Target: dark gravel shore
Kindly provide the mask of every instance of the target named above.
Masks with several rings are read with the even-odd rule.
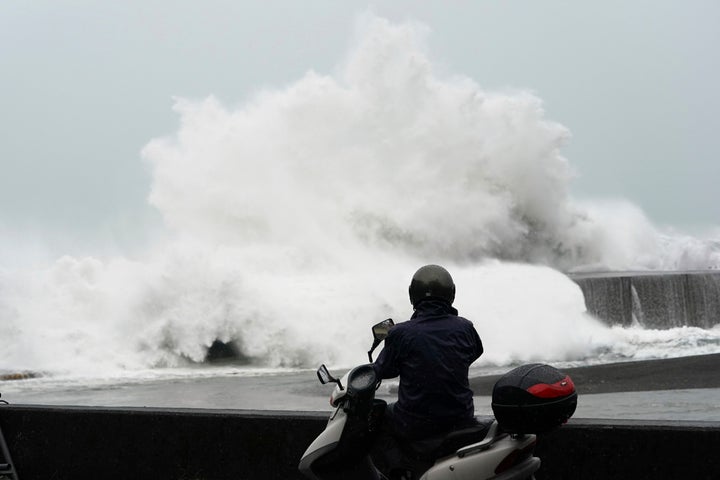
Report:
[[[637,361],[563,369],[561,370],[572,377],[578,393],[585,394],[685,389],[706,388],[720,388],[720,354],[707,355],[655,360]],[[470,385],[476,395],[489,395],[499,375],[470,378]]]

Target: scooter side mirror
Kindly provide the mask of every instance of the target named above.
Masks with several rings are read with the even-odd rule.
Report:
[[[384,340],[387,336],[390,330],[394,325],[393,319],[389,318],[381,322],[380,322],[372,327],[373,337],[378,343]]]
[[[390,330],[394,325],[393,319],[389,318],[385,320],[376,324],[372,327],[372,331],[374,339],[371,349],[368,352],[368,357],[370,362],[373,363],[372,354],[377,347],[387,336]]]
[[[330,373],[326,366],[323,363],[318,369],[316,373],[320,381],[323,385],[329,383],[336,383],[342,391],[343,387],[340,380],[333,377]]]

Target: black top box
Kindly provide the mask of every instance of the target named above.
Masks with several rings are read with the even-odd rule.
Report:
[[[577,403],[577,394],[571,378],[551,366],[544,364],[527,364],[511,370],[497,381],[493,389],[492,406],[496,419],[503,430],[512,434],[534,434],[549,431],[565,423],[574,414]]]

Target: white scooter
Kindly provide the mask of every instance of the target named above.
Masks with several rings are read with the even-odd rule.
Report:
[[[552,429],[566,422],[575,411],[577,396],[571,379],[548,365],[533,364],[519,367],[505,375],[497,382],[493,391],[493,409],[496,419],[491,417],[474,427],[451,432],[442,437],[427,439],[402,446],[405,454],[417,461],[421,471],[408,471],[403,478],[426,480],[484,480],[532,480],[542,461],[533,455],[536,442],[536,433]],[[332,479],[386,479],[373,462],[370,453],[379,432],[387,402],[375,398],[375,392],[380,383],[370,363],[353,368],[340,379],[333,378],[324,364],[316,372],[322,384],[336,383],[329,402],[335,407],[324,430],[312,443],[301,458],[299,469],[306,478],[319,480]],[[373,352],[386,336],[394,322],[389,319],[372,326],[374,342],[368,354],[371,363]]]

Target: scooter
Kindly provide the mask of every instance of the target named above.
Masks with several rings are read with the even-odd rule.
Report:
[[[549,365],[531,364],[516,368],[499,379],[493,390],[493,411],[496,418],[479,419],[477,426],[452,432],[443,436],[402,445],[405,456],[412,460],[415,469],[406,472],[404,478],[427,480],[484,480],[519,480],[534,479],[534,473],[540,468],[541,460],[533,455],[537,439],[536,434],[553,429],[567,421],[575,411],[577,397],[572,380]],[[368,479],[383,480],[388,479],[377,467],[371,456],[381,425],[387,404],[384,400],[375,398],[375,393],[381,382],[372,366],[372,353],[385,338],[394,324],[391,318],[372,326],[374,341],[368,355],[370,363],[353,368],[340,379],[334,378],[324,364],[319,367],[316,374],[322,384],[336,383],[329,401],[334,408],[326,427],[307,449],[300,461],[299,470],[305,477],[316,480],[335,479]]]

